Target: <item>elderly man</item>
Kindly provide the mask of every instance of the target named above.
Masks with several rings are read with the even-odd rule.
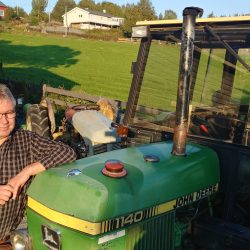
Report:
[[[15,128],[15,108],[16,102],[10,90],[4,85],[0,83],[0,249],[3,249],[10,232],[15,229],[22,220],[26,203],[26,191],[31,181],[32,177],[41,172],[56,165],[72,161],[76,159],[74,151],[66,145],[46,139],[32,132]]]

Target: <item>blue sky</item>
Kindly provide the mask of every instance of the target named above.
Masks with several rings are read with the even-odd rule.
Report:
[[[221,0],[188,0],[190,1],[184,0],[151,0],[152,3],[158,15],[160,13],[164,13],[165,10],[170,9],[176,12],[178,18],[182,19],[182,11],[185,7],[192,6],[200,7],[204,9],[204,18],[213,11],[216,16],[225,15],[243,14],[250,13],[250,0],[229,0],[225,1]],[[13,7],[17,5],[25,9],[25,11],[29,13],[31,10],[31,4],[32,0],[0,0],[4,3],[9,6]],[[105,0],[121,5],[128,3],[136,3],[140,0]],[[52,11],[53,8],[57,0],[48,0],[48,6],[47,11]],[[102,1],[95,0],[96,4],[97,3]],[[75,0],[76,4],[80,0]]]

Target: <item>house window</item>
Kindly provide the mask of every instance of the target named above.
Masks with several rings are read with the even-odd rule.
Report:
[[[80,16],[79,14],[79,18],[81,18],[82,17],[82,13]]]
[[[4,10],[0,10],[0,16],[3,17],[4,15]]]

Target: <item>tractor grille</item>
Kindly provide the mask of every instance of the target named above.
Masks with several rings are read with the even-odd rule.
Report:
[[[93,147],[94,153],[94,155],[102,153],[109,151],[116,150],[121,148],[121,145],[118,143],[110,143],[108,144],[98,144]]]
[[[128,229],[128,233],[126,249],[127,250],[172,250],[174,249],[174,229],[175,213],[174,211],[158,217],[137,225]]]
[[[102,153],[107,152],[107,145],[105,144],[98,144],[100,145],[96,145],[93,147],[94,151],[94,155]]]
[[[149,144],[151,141],[151,136],[145,135],[137,135],[136,137],[132,138],[130,138],[130,145],[134,145],[134,146],[142,144]]]
[[[113,143],[111,144],[112,150],[122,149],[121,148],[121,144],[119,143]]]

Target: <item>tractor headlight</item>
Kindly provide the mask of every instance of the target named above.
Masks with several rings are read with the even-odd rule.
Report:
[[[141,38],[148,37],[149,33],[149,27],[147,26],[135,26],[133,27],[132,28],[132,37],[135,38]]]
[[[17,230],[13,232],[12,232],[11,236],[11,240],[12,248],[14,250],[31,250],[32,248],[31,239],[32,238],[28,235],[27,230]]]

